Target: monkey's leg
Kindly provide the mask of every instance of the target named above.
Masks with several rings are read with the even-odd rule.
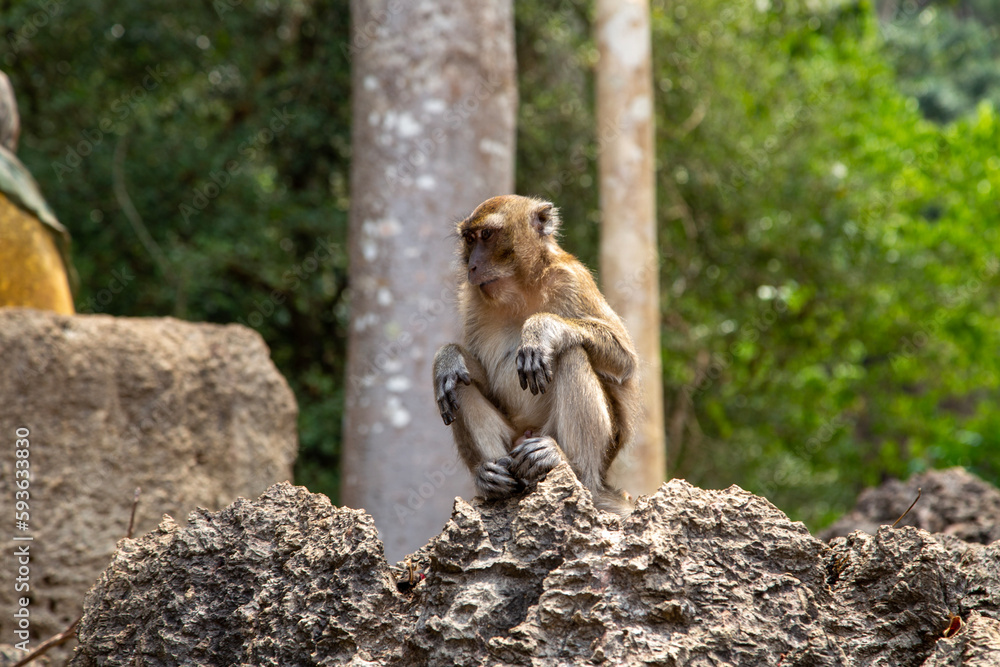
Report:
[[[517,434],[508,421],[492,403],[473,385],[459,387],[461,408],[455,413],[457,418],[452,427],[457,447],[460,455],[472,474],[477,491],[482,496],[489,499],[508,497],[524,489],[524,484],[510,472],[511,461],[506,449]]]
[[[511,452],[513,474],[530,483],[542,477],[565,457],[582,483],[589,488],[595,497],[606,489],[603,479],[606,468],[606,459],[614,437],[611,414],[602,385],[582,347],[574,345],[560,355],[556,364],[554,379],[549,390],[555,394],[549,420],[541,430],[547,435],[527,440]]]

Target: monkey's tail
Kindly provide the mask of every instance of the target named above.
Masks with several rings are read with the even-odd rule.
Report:
[[[606,487],[594,495],[594,502],[596,507],[601,510],[612,513],[624,518],[630,515],[633,511],[634,507],[631,497],[628,493],[616,488],[610,487]]]

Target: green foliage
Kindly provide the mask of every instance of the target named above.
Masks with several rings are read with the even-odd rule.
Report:
[[[592,3],[585,0],[553,0],[543,3],[525,0],[515,2],[516,44],[520,101],[518,120],[516,189],[518,193],[541,197],[557,203],[564,221],[561,231],[563,245],[593,269],[597,269],[600,215],[597,196],[597,158],[599,132],[595,133],[593,64],[597,61],[597,51],[590,34]]]
[[[349,108],[348,15],[346,3],[184,2],[113,3],[93,0],[80,2],[16,3],[4,12],[7,39],[2,60],[17,93],[24,126],[20,156],[32,170],[54,210],[74,235],[74,260],[82,277],[77,310],[122,315],[171,315],[197,321],[245,323],[260,332],[270,346],[274,360],[293,388],[301,408],[299,478],[317,490],[336,495],[346,329],[343,301],[350,118]],[[110,290],[116,272],[126,277],[124,289]],[[130,199],[138,216],[125,215]]]
[[[659,0],[653,4],[660,235],[662,266],[664,375],[672,473],[708,487],[737,484],[766,495],[792,515],[819,525],[843,510],[863,485],[930,467],[961,464],[1000,483],[1000,417],[997,412],[999,312],[991,297],[998,283],[996,205],[1000,184],[1000,132],[988,70],[996,59],[991,30],[936,14],[938,24],[904,16],[882,35],[868,2]],[[6,11],[5,66],[17,90],[25,125],[21,153],[58,215],[74,234],[81,311],[246,323],[262,333],[301,407],[298,481],[336,496],[346,337],[346,222],[350,124],[347,2],[197,2],[126,4],[84,0],[77,3],[17,3]],[[585,0],[516,1],[520,102],[517,191],[554,199],[564,212],[566,245],[596,270],[598,229],[596,163],[603,130],[594,128],[592,3]],[[938,119],[958,119],[943,128],[922,119],[921,110]],[[131,276],[119,292],[108,287],[115,275]],[[955,94],[939,92],[956,67]],[[934,40],[923,40],[923,29],[941,30]],[[972,35],[959,50],[954,35]]]
[[[873,12],[867,4],[840,3],[818,13],[796,3],[754,4],[671,2],[654,4],[661,207],[665,301],[664,354],[669,406],[675,428],[671,472],[711,486],[737,483],[764,494],[793,515],[819,525],[842,511],[861,486],[928,467],[963,463],[997,482],[994,466],[1000,444],[988,428],[998,369],[988,352],[997,344],[996,309],[988,298],[999,268],[991,250],[998,172],[989,166],[997,141],[995,112],[984,105],[975,119],[941,130],[921,120],[916,103],[897,93],[894,73],[885,60]]]
[[[921,3],[910,0],[899,5],[891,21],[884,25],[887,55],[895,67],[902,92],[916,98],[925,117],[940,122],[947,122],[974,111],[980,101],[988,101],[996,108],[1000,107],[1000,6],[988,0],[973,0]]]

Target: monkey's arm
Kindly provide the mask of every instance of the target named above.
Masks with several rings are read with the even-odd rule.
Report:
[[[530,317],[523,326],[516,362],[519,379],[522,389],[530,388],[533,394],[543,393],[553,378],[552,366],[555,359],[568,348],[579,344],[586,352],[595,372],[621,383],[626,381],[636,372],[637,356],[624,330],[597,318],[564,318],[551,313],[539,313]]]
[[[441,347],[435,355],[433,366],[435,397],[445,425],[450,425],[455,419],[455,414],[459,408],[458,393],[458,382],[468,385],[474,383],[484,392],[487,384],[486,373],[478,359],[459,344],[451,343]]]

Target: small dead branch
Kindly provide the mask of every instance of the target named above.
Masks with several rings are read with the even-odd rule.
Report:
[[[82,613],[65,629],[58,634],[46,640],[40,644],[32,651],[22,659],[15,664],[14,667],[23,667],[42,655],[50,649],[65,643],[75,636],[76,628],[82,618]]]
[[[134,495],[128,527],[126,533],[126,538],[131,538],[133,533],[134,521],[137,507],[141,491],[141,487],[135,487]]]
[[[902,520],[912,509],[920,498],[922,492],[922,488],[918,488],[918,492],[916,497],[909,507],[904,512],[891,526],[894,529]]]

